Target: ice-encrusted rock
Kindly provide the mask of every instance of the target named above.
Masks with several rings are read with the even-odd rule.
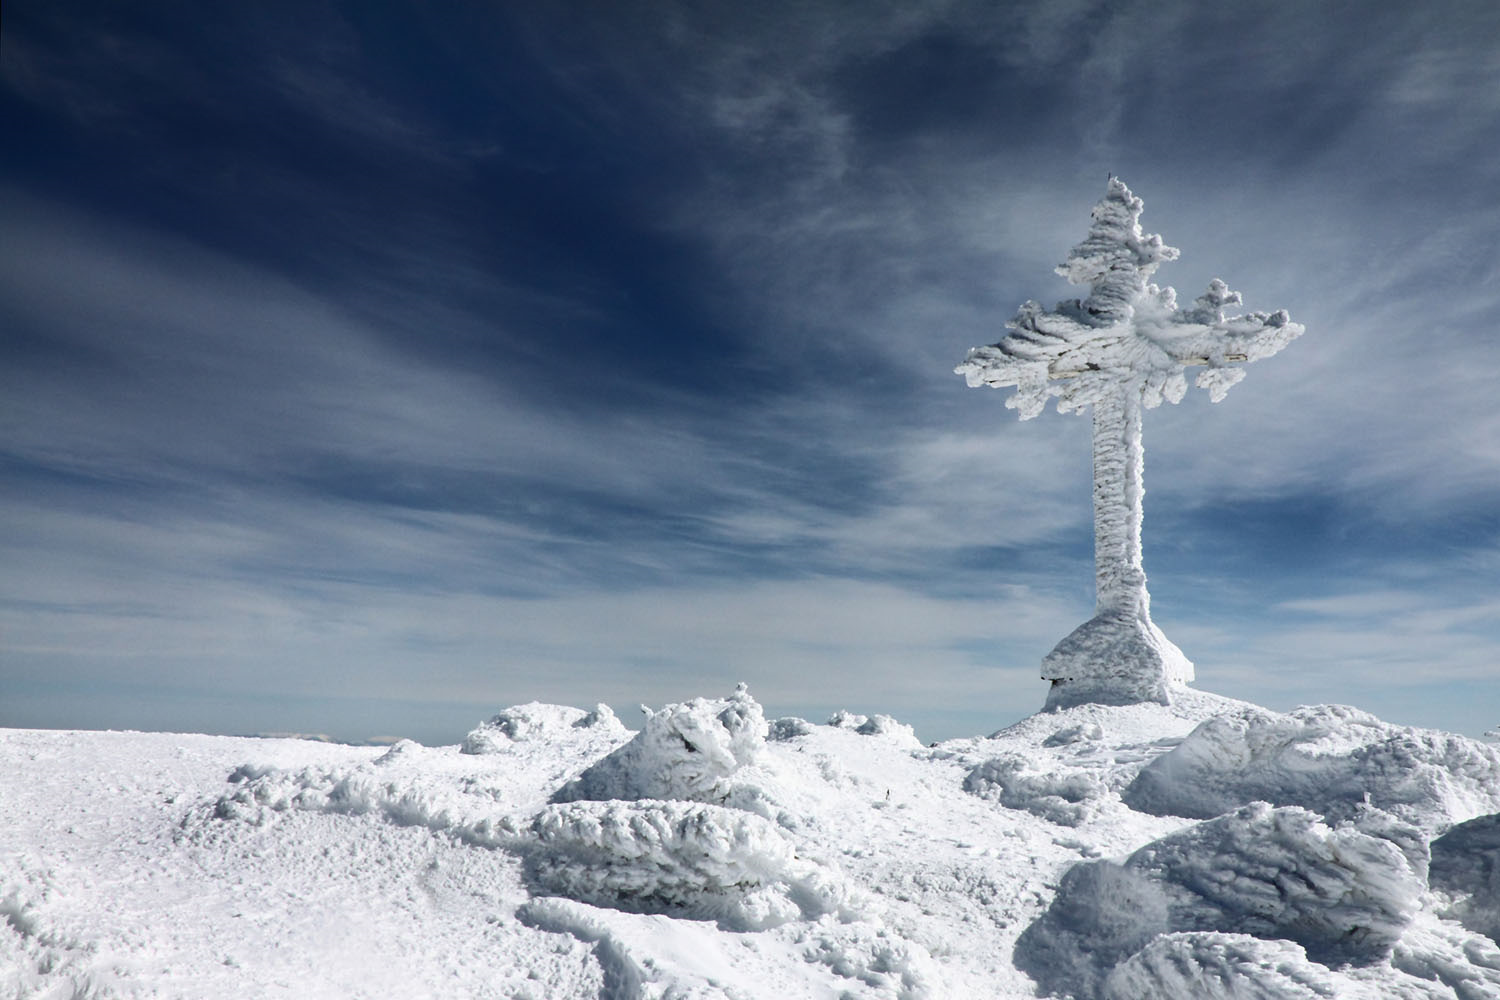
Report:
[[[813,724],[803,718],[792,716],[777,718],[770,722],[768,728],[768,739],[774,741],[786,741],[809,735],[813,732]]]
[[[980,763],[966,775],[963,788],[972,794],[996,801],[1008,808],[1021,809],[1060,825],[1076,827],[1092,816],[1107,792],[1105,784],[1093,773],[1059,767],[1041,768],[1021,754],[1004,754]]]
[[[1102,727],[1095,723],[1082,723],[1061,728],[1055,731],[1042,742],[1042,746],[1052,748],[1084,742],[1101,740],[1104,734]]]
[[[480,754],[506,752],[516,743],[532,740],[553,738],[569,729],[595,729],[605,732],[623,733],[625,729],[608,706],[600,703],[590,712],[575,707],[532,702],[506,708],[468,733],[460,746],[461,753]]]
[[[1432,888],[1448,894],[1457,900],[1449,914],[1467,927],[1500,943],[1500,814],[1489,814],[1455,826],[1431,844],[1429,883]]]
[[[871,992],[861,991],[859,995],[886,1000],[934,1000],[954,996],[946,989],[941,969],[927,950],[918,942],[904,938],[883,927],[873,927],[868,924],[847,924],[830,927],[825,924],[804,941],[803,956],[809,961],[827,966],[838,975],[859,981]]]
[[[919,749],[922,745],[916,736],[912,726],[900,722],[890,715],[878,714],[868,716],[841,709],[831,715],[826,724],[831,727],[851,730],[861,735],[883,737]]]
[[[747,812],[702,803],[678,801],[581,801],[549,806],[533,820],[534,847],[527,852],[527,875],[536,890],[610,908],[718,921],[729,930],[756,930],[839,911],[849,899],[836,872],[798,857],[791,842],[771,821]]]
[[[1208,818],[1253,801],[1305,806],[1335,820],[1351,816],[1367,802],[1433,834],[1456,822],[1500,810],[1500,749],[1458,735],[1389,724],[1365,712],[1342,705],[1304,706],[1286,714],[1248,707],[1207,720],[1175,748],[1146,765],[1122,795],[1127,805],[1150,814]]]
[[[765,744],[767,726],[762,709],[742,684],[727,699],[695,699],[648,713],[643,729],[630,741],[579,774],[555,794],[552,801],[663,799],[723,804],[757,796],[737,783],[735,773],[756,760]]]
[[[1316,1000],[1377,1000],[1374,994],[1308,959],[1303,949],[1290,941],[1267,941],[1243,935],[1208,932],[1163,934],[1115,968],[1103,982],[1103,1000]]]
[[[1370,963],[1385,957],[1419,909],[1425,881],[1399,844],[1347,824],[1331,829],[1309,810],[1256,803],[1149,843],[1120,863],[1105,861],[1077,864],[1066,872],[1051,906],[1018,940],[1014,960],[1046,989],[1097,996],[1109,971],[1160,935],[1174,932],[1213,931],[1295,941],[1316,961]]]
[[[892,716],[878,713],[869,717],[854,729],[859,735],[880,737],[915,748],[922,746],[911,725],[899,722]]]
[[[857,729],[869,722],[869,717],[865,715],[851,712],[843,708],[834,712],[827,721],[827,725],[836,728]]]

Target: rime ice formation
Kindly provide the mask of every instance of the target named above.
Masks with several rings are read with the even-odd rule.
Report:
[[[1187,389],[1186,367],[1204,366],[1194,380],[1216,402],[1245,375],[1239,364],[1271,356],[1304,331],[1283,311],[1225,317],[1224,307],[1241,303],[1240,296],[1217,278],[1190,308],[1178,308],[1174,291],[1148,282],[1158,266],[1179,256],[1156,235],[1143,235],[1138,221],[1144,204],[1120,180],[1111,177],[1105,198],[1094,207],[1091,232],[1056,270],[1072,283],[1091,286],[1088,298],[1057,303],[1051,311],[1030,300],[1007,325],[1011,332],[996,345],[974,348],[956,370],[972,386],[1015,387],[1005,404],[1026,419],[1036,416],[1054,396],[1059,412],[1078,412],[1092,406],[1097,604],[1095,616],[1061,641],[1042,661],[1042,678],[1052,680],[1048,708],[1088,702],[1123,704],[1144,701],[1170,703],[1173,687],[1193,679],[1193,665],[1151,620],[1141,547],[1143,481],[1142,410],[1180,401]]]
[[[672,799],[745,807],[762,799],[760,790],[742,784],[736,773],[754,761],[764,746],[768,728],[760,706],[742,684],[726,699],[697,699],[648,712],[645,726],[635,738],[586,770],[556,793],[553,801]]]
[[[1352,818],[1369,805],[1438,834],[1455,823],[1500,810],[1500,749],[1459,735],[1394,725],[1349,706],[1305,706],[1284,715],[1251,706],[1206,720],[1175,748],[1146,765],[1122,795],[1132,809],[1153,814],[1208,818],[1256,800],[1316,809],[1331,819]]]
[[[1367,965],[1385,959],[1420,909],[1426,871],[1394,842],[1351,825],[1330,828],[1308,810],[1257,803],[1148,843],[1120,863],[1105,861],[1077,864],[1065,873],[1050,908],[1018,939],[1015,959],[1045,990],[1097,997],[1112,969],[1163,935],[1175,932],[1224,932],[1292,942],[1321,963]]]
[[[506,708],[461,745],[375,747],[175,734],[0,731],[0,997],[254,996],[332,1000],[349,996],[586,997],[697,1000],[844,997],[850,1000],[997,1000],[1056,995],[1088,1000],[1470,1000],[1500,997],[1500,823],[1492,746],[1392,727],[1355,710],[1324,706],[1284,716],[1187,688],[1171,704],[1081,705],[1029,717],[992,736],[921,746],[888,716],[837,713],[827,726],[780,718],[762,742],[762,711],[744,691],[652,712],[640,737],[598,712],[535,703]],[[1179,752],[1171,774],[1191,812],[1157,816],[1120,791]],[[555,801],[586,772],[597,798]],[[1240,803],[1246,795],[1295,801]]]
[[[739,810],[693,802],[649,801],[581,801],[549,806],[535,817],[531,830],[536,839],[528,858],[528,878],[540,892],[633,912],[658,913],[716,921],[729,930],[758,930],[837,911],[847,894],[837,877],[796,855],[794,845],[771,820]]]
[[[549,739],[568,728],[585,728],[624,735],[625,730],[608,705],[600,704],[588,712],[572,707],[532,702],[522,705],[509,707],[469,732],[460,746],[461,752],[468,754],[500,753],[512,749],[516,743],[532,740]]]

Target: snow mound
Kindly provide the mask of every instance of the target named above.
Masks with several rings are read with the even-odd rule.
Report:
[[[1285,715],[1251,707],[1206,720],[1177,747],[1147,765],[1122,795],[1128,806],[1150,814],[1210,818],[1255,800],[1314,809],[1335,820],[1349,817],[1366,802],[1434,834],[1456,822],[1500,810],[1500,749],[1458,735],[1388,724],[1367,713],[1345,706],[1305,706]]]
[[[912,726],[900,722],[890,715],[878,714],[870,716],[854,713],[842,709],[835,712],[827,721],[827,725],[834,728],[850,730],[861,735],[882,737],[907,746],[913,749],[918,749],[924,746],[916,736]]]
[[[850,925],[836,928],[822,927],[801,939],[804,959],[826,966],[837,975],[857,981],[875,991],[875,996],[897,1000],[924,1000],[949,995],[942,989],[943,978],[930,953],[918,943],[900,938],[883,929],[876,929],[866,925]]]
[[[808,721],[799,717],[789,716],[775,719],[769,724],[768,739],[774,741],[786,741],[809,735],[813,732],[813,725]]]
[[[1352,1000],[1349,981],[1331,973],[1327,968],[1308,961],[1302,948],[1288,941],[1265,941],[1249,936],[1208,932],[1187,932],[1160,936],[1113,970],[1105,980],[1102,993],[1104,1000],[1320,1000],[1325,997]]]
[[[1015,963],[1048,990],[1076,990],[1085,996],[1097,996],[1109,971],[1163,933],[1215,931],[1294,941],[1316,960],[1367,964],[1385,958],[1419,909],[1426,882],[1398,843],[1347,824],[1331,829],[1309,810],[1256,803],[1146,844],[1120,864],[1104,861],[1077,864],[1067,871],[1048,910],[1019,937]]]
[[[1102,740],[1104,736],[1103,728],[1096,723],[1082,723],[1060,728],[1043,740],[1042,746],[1052,748],[1084,742]]]
[[[512,749],[515,743],[540,739],[549,739],[569,729],[595,729],[622,734],[625,730],[608,705],[600,703],[589,712],[569,706],[532,702],[507,708],[469,732],[459,748],[464,754],[483,754],[504,752]]]
[[[578,801],[550,806],[537,815],[530,828],[535,841],[528,858],[528,877],[536,891],[621,910],[711,920],[730,930],[756,930],[839,911],[848,898],[837,875],[797,857],[792,844],[770,820],[738,810],[691,801]]]
[[[964,791],[995,801],[1008,808],[1020,809],[1060,825],[1076,827],[1094,815],[1107,790],[1103,781],[1093,774],[1056,765],[1048,770],[1039,769],[1033,761],[1021,754],[1004,754],[980,763],[967,774],[964,781]]]
[[[1432,843],[1429,882],[1431,888],[1447,893],[1458,899],[1450,914],[1466,927],[1500,943],[1500,814],[1491,814],[1457,825]]]
[[[228,776],[235,789],[218,797],[210,811],[213,819],[246,821],[264,827],[278,813],[301,811],[358,816],[373,815],[398,825],[424,827],[481,846],[496,847],[511,844],[521,835],[521,828],[505,808],[503,775],[490,782],[471,781],[462,785],[421,774],[422,760],[409,760],[423,748],[404,740],[375,760],[358,766],[308,767],[292,771],[244,764]]]
[[[648,708],[645,726],[633,739],[579,774],[552,797],[556,803],[586,800],[681,800],[753,808],[763,795],[737,779],[737,773],[756,760],[764,747],[768,728],[762,709],[742,684],[727,699],[695,699],[653,712]]]

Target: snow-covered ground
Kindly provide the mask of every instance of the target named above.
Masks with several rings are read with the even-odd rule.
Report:
[[[767,719],[746,691],[665,707],[632,734],[611,713],[533,704],[508,709],[452,746],[361,748],[294,740],[112,732],[0,731],[0,997],[992,998],[1055,994],[1091,998],[1500,998],[1500,748],[1476,740],[1388,725],[1354,709],[1322,706],[1284,715],[1189,690],[1172,705],[1080,706],[1029,718],[993,736],[924,746],[898,721],[841,714],[826,724]]]

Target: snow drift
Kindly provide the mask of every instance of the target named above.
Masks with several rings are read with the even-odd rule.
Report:
[[[527,846],[529,878],[538,893],[563,896],[605,907],[717,921],[731,930],[759,930],[797,919],[813,919],[839,909],[847,896],[839,881],[820,867],[797,858],[794,847],[772,822],[751,813],[699,803],[654,801],[632,802],[584,802],[553,805],[539,814],[530,828],[535,840]]]
[[[1169,704],[1085,705],[1030,717],[991,736],[922,747],[906,726],[885,716],[838,713],[825,726],[784,718],[769,726],[748,691],[665,706],[630,734],[609,713],[533,703],[505,708],[452,747],[424,747],[406,740],[388,749],[158,734],[0,733],[0,800],[12,806],[0,862],[0,996],[463,996],[521,999],[597,996],[638,1000],[837,996],[860,1000],[1001,999],[1055,993],[1083,1000],[1308,1000],[1476,1000],[1500,996],[1500,810],[1453,821],[1486,800],[1489,754],[1469,741],[1395,728],[1349,709],[1307,709],[1285,716],[1195,691]],[[1120,792],[1141,789],[1173,757],[1214,764],[1175,772],[1181,796],[1223,813],[1200,821],[1128,808]],[[1234,802],[1266,787],[1329,808],[1327,817],[1300,803]],[[1238,745],[1249,769],[1272,761],[1268,775],[1236,775],[1224,747]],[[1343,790],[1362,780],[1372,789],[1370,805]]]
[[[467,754],[501,753],[514,749],[515,744],[533,740],[555,739],[570,729],[588,729],[602,732],[624,734],[626,730],[608,706],[601,703],[588,713],[573,707],[532,702],[507,708],[469,732],[460,745],[461,752]]]
[[[736,774],[756,760],[765,744],[768,727],[761,707],[742,685],[728,699],[696,699],[653,711],[642,706],[647,715],[643,729],[630,741],[581,773],[557,792],[553,801],[561,803],[581,800],[638,799],[681,800],[752,808],[764,798],[763,790],[738,782]]]
[[[1457,900],[1449,912],[1465,926],[1500,943],[1500,814],[1491,814],[1457,825],[1431,844],[1430,885]]]
[[[1077,826],[1092,817],[1108,790],[1098,777],[1084,770],[1063,767],[1044,769],[1025,755],[1007,754],[987,760],[973,768],[965,778],[964,789],[983,798],[994,799],[1007,808],[1021,809],[1060,825]]]
[[[1209,818],[1254,801],[1303,806],[1335,820],[1351,817],[1367,803],[1435,834],[1458,822],[1500,810],[1500,749],[1462,736],[1389,724],[1357,709],[1337,705],[1304,707],[1285,714],[1252,707],[1206,720],[1176,748],[1147,765],[1125,791],[1123,799],[1132,808],[1153,814]]]
[[[1097,995],[1110,971],[1161,935],[1176,932],[1215,931],[1292,941],[1318,961],[1370,963],[1386,957],[1421,905],[1425,874],[1396,842],[1346,824],[1332,829],[1306,809],[1257,803],[1149,843],[1120,863],[1105,861],[1077,864],[1065,874],[1050,908],[1018,939],[1015,960],[1047,989]]]

